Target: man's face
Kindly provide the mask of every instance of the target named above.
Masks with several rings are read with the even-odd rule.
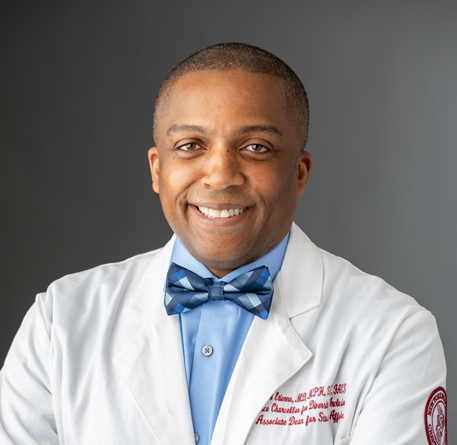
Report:
[[[212,70],[188,74],[178,80],[174,86],[171,98],[156,126],[156,146],[150,149],[149,154],[154,190],[159,193],[164,213],[171,227],[192,255],[220,277],[241,266],[256,260],[279,244],[289,230],[294,218],[298,196],[304,192],[312,162],[312,155],[300,149],[297,131],[287,118],[286,101],[281,80],[271,76],[243,71],[216,71]]]

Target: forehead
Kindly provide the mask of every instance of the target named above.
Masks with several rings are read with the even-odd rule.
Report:
[[[206,70],[189,73],[182,76],[174,84],[172,92],[172,97],[177,96],[191,92],[196,92],[210,94],[221,94],[228,88],[232,90],[236,89],[241,93],[263,93],[266,88],[271,88],[280,93],[280,96],[285,99],[282,80],[277,77],[261,73],[254,73],[240,69],[223,71],[215,70]]]
[[[276,77],[264,74],[247,72],[242,70],[222,71],[211,70],[190,73],[185,75],[177,80],[162,107],[158,124],[158,130],[162,135],[171,125],[196,123],[200,125],[213,126],[224,126],[268,124],[283,127],[285,131],[291,125],[287,118],[286,108],[287,102],[282,80]]]

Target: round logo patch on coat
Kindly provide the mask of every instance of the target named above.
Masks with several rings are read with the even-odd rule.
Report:
[[[425,410],[425,425],[428,441],[430,445],[447,445],[447,397],[445,389],[441,387],[437,387],[431,394],[427,402]]]

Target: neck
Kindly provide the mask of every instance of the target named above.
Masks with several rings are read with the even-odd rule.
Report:
[[[222,278],[223,276],[227,275],[236,269],[219,269],[209,268],[208,266],[208,270],[210,270],[210,272],[218,278]]]

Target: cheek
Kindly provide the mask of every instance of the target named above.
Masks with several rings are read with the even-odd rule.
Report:
[[[286,205],[286,202],[290,201],[296,192],[297,184],[295,179],[294,181],[294,173],[292,169],[284,167],[278,166],[278,168],[258,176],[257,185],[258,189],[263,191],[262,193],[266,200],[273,202],[277,205],[282,206]]]
[[[270,217],[272,217],[275,221],[280,220],[288,220],[294,217],[298,197],[297,188],[297,181],[292,171],[287,171],[287,174],[276,172],[280,174],[269,175],[268,183],[264,189],[265,193],[264,194],[265,200],[268,201]]]
[[[185,167],[174,164],[174,166],[170,166],[170,168],[166,168],[161,171],[160,180],[160,187],[161,195],[164,201],[162,205],[166,206],[168,208],[174,208],[179,204],[189,188],[195,181],[195,169],[185,165]]]

